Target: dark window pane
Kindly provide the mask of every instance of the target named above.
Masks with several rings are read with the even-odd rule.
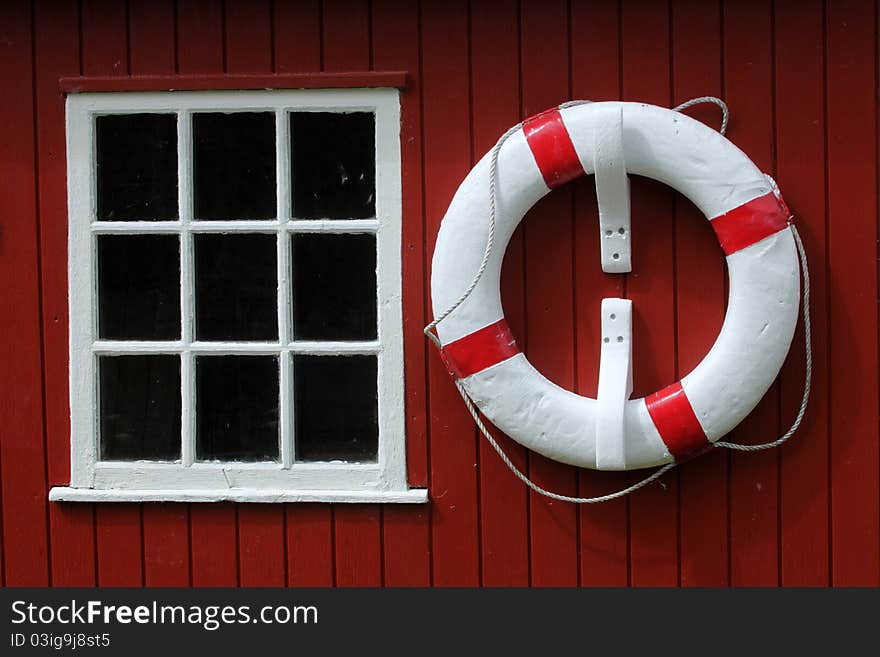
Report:
[[[180,360],[178,356],[164,355],[138,355],[134,356],[99,356],[100,398],[100,459],[105,460],[175,460],[180,458],[181,428],[181,401]]]
[[[294,378],[295,452],[297,461],[376,461],[378,445],[377,376],[377,361],[375,356],[294,356]]]
[[[336,219],[367,218],[375,216],[375,129],[374,114],[367,112],[337,113],[318,112],[299,112],[291,114],[291,162],[293,205],[293,216],[300,219],[332,218]]]
[[[171,340],[180,338],[180,258],[178,237],[174,235],[102,235],[98,238],[99,338],[107,339]]]
[[[293,239],[293,290],[294,338],[299,339],[341,340],[376,339],[377,332],[376,243],[373,235],[325,234],[294,234]]]
[[[196,336],[198,340],[276,340],[278,336],[277,309],[276,237],[272,235],[252,234],[239,235],[197,234],[195,238],[196,323]]]
[[[273,219],[276,215],[275,117],[273,113],[258,113],[198,113],[193,115],[194,171],[194,218],[201,220]]]
[[[197,358],[196,367],[197,389],[197,456],[198,460],[275,461],[279,460],[278,358],[274,356],[207,356]]]
[[[177,218],[177,120],[175,114],[131,114],[100,116],[96,118],[97,190],[97,219],[110,221],[133,220],[172,220]]]

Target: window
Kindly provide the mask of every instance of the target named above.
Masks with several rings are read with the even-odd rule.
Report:
[[[53,500],[422,501],[425,491],[407,490],[404,440],[400,246],[401,222],[398,91],[391,89],[80,93],[67,98],[72,469],[70,487],[53,489]]]

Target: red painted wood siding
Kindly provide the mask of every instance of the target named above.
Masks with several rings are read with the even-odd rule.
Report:
[[[5,281],[0,326],[0,582],[6,585],[875,585],[880,584],[880,460],[878,456],[878,195],[877,16],[874,2],[803,0],[612,2],[566,0],[421,3],[386,0],[56,2],[0,2],[0,75],[8,101],[0,107],[0,280]],[[66,483],[69,471],[64,110],[58,79],[73,76],[357,72],[409,71],[409,83],[402,97],[404,306],[408,463],[411,484],[430,488],[432,502],[422,506],[128,504],[124,505],[48,504],[48,487]],[[813,288],[814,384],[809,414],[798,436],[782,450],[758,455],[714,453],[685,465],[627,499],[600,506],[574,507],[529,494],[479,439],[437,355],[420,335],[428,316],[427,277],[437,226],[460,180],[503,130],[522,118],[568,98],[639,99],[668,106],[702,94],[721,94],[732,106],[729,137],[778,180],[796,216],[810,256]],[[723,320],[726,289],[723,258],[707,224],[687,201],[657,183],[633,182],[634,273],[625,277],[601,274],[595,198],[588,179],[554,193],[531,212],[507,253],[503,291],[510,324],[530,357],[552,380],[585,394],[596,394],[600,298],[624,293],[635,301],[636,394],[650,392],[685,374],[707,352]],[[733,437],[743,441],[767,441],[788,425],[799,402],[803,371],[800,329],[779,381]],[[547,461],[504,439],[513,459],[542,484],[567,493],[594,494],[621,486],[629,475],[580,471]],[[716,126],[716,109],[693,109],[693,115]]]

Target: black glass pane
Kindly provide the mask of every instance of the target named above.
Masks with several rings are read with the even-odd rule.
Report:
[[[100,396],[100,459],[105,460],[175,460],[180,458],[181,430],[181,402],[180,357],[168,355],[138,355],[134,356],[103,356],[99,358]]]
[[[377,335],[376,238],[371,235],[329,234],[294,234],[293,239],[293,325],[295,339],[344,340],[375,339]]]
[[[367,112],[339,113],[317,112],[298,112],[291,114],[291,162],[293,206],[293,216],[300,219],[318,219],[322,218],[343,219],[369,218],[375,216],[375,129],[374,114]]]
[[[273,113],[258,113],[198,113],[193,115],[194,181],[194,218],[201,220],[273,219],[276,215],[275,117]]]
[[[377,373],[377,361],[375,356],[294,356],[294,380],[295,452],[297,461],[376,461],[378,446]]]
[[[178,237],[174,235],[102,235],[98,238],[99,338],[106,339],[172,340],[180,338],[180,258]]]
[[[278,358],[274,356],[208,356],[196,358],[197,393],[197,459],[202,460],[259,461],[275,461],[279,460]]]
[[[172,220],[177,218],[177,120],[175,114],[131,114],[100,116],[96,118],[97,192],[97,219],[111,221],[136,220]]]
[[[197,340],[276,340],[278,336],[277,309],[276,237],[272,235],[253,234],[237,235],[211,234],[199,234],[195,236],[196,334]]]

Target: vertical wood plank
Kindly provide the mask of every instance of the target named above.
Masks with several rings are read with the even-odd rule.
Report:
[[[866,62],[876,61],[876,27],[875,4],[832,0],[826,7],[827,86],[828,248],[830,299],[829,336],[833,367],[830,374],[830,413],[834,420],[830,451],[831,493],[832,584],[837,585],[877,586],[880,582],[880,531],[878,454],[877,253],[877,109],[875,72]]]
[[[369,2],[365,0],[323,0],[323,70],[334,72],[370,70],[370,57]]]
[[[52,586],[96,586],[95,505],[85,503],[67,504],[49,504],[49,519]],[[64,477],[52,481],[52,485],[67,485],[69,478],[69,469]],[[69,432],[60,435],[69,441]]]
[[[331,586],[334,582],[334,556],[332,514],[330,505],[322,504],[298,504],[286,506],[287,524],[288,586]]]
[[[190,533],[192,586],[235,586],[239,585],[237,550],[238,539],[234,505],[224,503],[192,505]]]
[[[174,0],[130,0],[129,5],[130,73],[134,75],[156,74],[169,75],[175,73],[176,65]]]
[[[189,518],[188,505],[172,503],[168,504],[145,504],[143,510],[144,578],[145,586],[166,587],[170,586],[181,587],[191,585],[190,571]]]
[[[3,531],[3,511],[2,489],[0,489],[0,586],[6,586],[5,555],[5,535]],[[51,573],[49,572],[46,579],[47,581],[51,581]],[[0,468],[0,474],[2,474],[2,468]]]
[[[423,103],[423,133],[427,254],[433,253],[438,227],[452,197],[470,167],[470,134],[468,60],[468,16],[466,2],[456,1],[443,4],[426,2],[421,12]],[[436,351],[431,349],[428,362],[431,456],[430,486],[432,521],[433,584],[442,586],[479,584],[480,555],[476,473],[477,447],[473,423]]]
[[[28,2],[0,4],[0,76],[11,101],[4,103],[0,112],[0,151],[4,173],[0,198],[0,216],[4,217],[0,255],[0,279],[8,283],[4,295],[4,310],[0,315],[0,330],[5,338],[0,351],[3,373],[0,379],[0,412],[4,425],[0,443],[0,498],[2,502],[2,528],[4,583],[10,586],[44,586],[49,583],[46,484],[40,332],[41,314],[39,299],[39,254],[36,204],[34,107],[31,6]]]
[[[225,12],[227,73],[261,73],[271,72],[274,54],[273,49],[272,18],[269,0],[225,0]]]
[[[402,240],[403,268],[403,317],[407,468],[409,484],[413,486],[428,486],[427,418],[425,378],[427,342],[421,331],[427,322],[425,294],[425,238],[422,193],[421,87],[418,33],[418,5],[402,0],[377,0],[372,3],[372,59],[377,70],[405,70],[411,73],[409,85],[401,94],[401,135],[403,214]],[[383,552],[384,582],[387,586],[424,586],[430,584],[430,512],[426,509],[405,508],[388,505],[383,510]]]
[[[562,387],[572,389],[574,382],[573,334],[573,278],[572,193],[567,189],[551,192],[528,213],[524,227],[526,285],[526,348],[529,359],[544,375]],[[541,2],[528,0],[522,3],[522,53],[521,57],[523,115],[530,116],[569,99],[568,22],[568,6],[562,1]],[[577,542],[577,513],[573,505],[552,500],[530,491],[531,582],[535,585],[572,585],[578,583]],[[576,492],[577,470],[531,453],[529,459],[529,475],[539,484],[556,492],[570,495]]]
[[[222,0],[177,0],[177,51],[178,69],[181,74],[215,74],[224,72],[225,54],[223,27],[224,20]]]
[[[239,506],[238,524],[239,554],[239,577],[241,586],[284,586],[287,580],[286,571],[284,509],[281,505],[252,504]]]
[[[627,296],[633,301],[634,381],[634,399],[649,394],[673,382],[676,378],[675,296],[673,268],[676,256],[674,238],[674,193],[659,183],[642,179],[632,179],[632,247],[633,270],[626,278]],[[674,585],[678,582],[678,474],[674,472],[663,477],[659,483],[636,492],[630,499],[630,566],[631,584],[639,586]],[[667,3],[658,2],[648,6],[632,0],[624,0],[622,7],[622,75],[624,100],[638,100],[668,107],[671,101],[669,11]],[[633,473],[632,480],[641,479],[645,473]]]
[[[471,69],[473,145],[472,164],[481,158],[507,129],[519,121],[520,94],[518,69],[508,64],[519,48],[517,2],[508,0],[502,2],[471,5]],[[529,584],[528,499],[527,488],[510,473],[488,442],[479,437],[480,524],[482,547],[482,583],[487,586],[522,586]],[[515,335],[524,337],[522,235],[521,230],[509,249],[505,260],[502,292],[505,311]],[[527,468],[525,449],[504,436],[499,436],[500,444],[521,470]]]
[[[679,194],[675,203],[675,277],[677,344],[676,379],[684,377],[700,363],[719,334],[725,311],[725,275],[724,256],[708,221],[688,200]],[[728,515],[727,484],[728,454],[716,450],[684,465],[679,472],[680,500],[680,583],[685,586],[722,586],[728,584]],[[677,105],[693,98],[706,95],[721,95],[721,22],[720,5],[696,0],[675,0],[672,5],[673,87],[673,104]],[[688,115],[703,121],[715,129],[720,127],[720,113],[715,105],[707,104],[685,110]]]
[[[79,23],[78,7],[68,2],[36,2],[34,9],[35,31],[35,77],[42,284],[44,372],[48,478],[50,485],[67,485],[70,475],[70,427],[69,420],[67,267],[57,265],[67,261],[67,215],[64,98],[57,87],[59,77],[79,75],[79,32],[69,27]],[[52,584],[64,586],[91,586],[95,584],[94,506],[90,504],[49,504]]]
[[[98,585],[125,586],[138,586],[143,584],[142,505],[134,504],[96,505],[96,542],[98,567],[97,578]],[[127,40],[128,28],[126,4],[100,0],[84,0],[82,4],[82,66],[84,75],[128,75],[129,45]]]
[[[81,4],[82,17],[81,21],[82,37],[82,67],[84,75],[128,75],[127,5],[113,0],[83,0]]]
[[[335,518],[336,585],[342,587],[367,586],[378,586],[382,584],[381,523],[381,514],[379,505],[349,505],[344,508],[336,508]]]
[[[576,369],[575,391],[595,399],[597,392],[601,330],[600,308],[602,298],[623,296],[623,276],[606,274],[601,270],[598,216],[594,177],[573,181],[575,204],[574,314]],[[571,42],[572,94],[573,99],[618,100],[620,92],[620,42],[618,5],[614,3],[595,1],[587,3],[573,3],[571,9],[571,35],[578,35]],[[601,504],[579,506],[579,547],[581,584],[591,586],[625,586],[628,580],[628,499],[621,499]],[[626,474],[583,470],[579,473],[578,493],[583,496],[602,495],[626,485]]]
[[[320,0],[310,0],[302,2],[273,2],[274,11],[273,20],[273,38],[275,51],[274,56],[276,71],[282,73],[314,72],[321,70],[321,40],[320,36],[321,6]]]
[[[431,553],[430,530],[430,510],[422,505],[386,505],[383,511],[382,535],[384,586],[428,586],[430,582],[430,565]]]
[[[238,571],[238,556],[237,515],[235,506],[227,504],[213,505],[203,505],[193,504],[190,513],[191,574],[193,586],[234,586],[239,582]],[[224,72],[226,44],[223,31],[224,19],[222,2],[199,2],[195,0],[179,0],[177,7],[177,57],[180,74],[218,74]]]
[[[827,230],[825,185],[824,102],[823,3],[818,0],[809,1],[777,0],[775,7],[777,181],[792,212],[806,248],[810,264],[813,367],[812,390],[807,414],[797,434],[781,450],[781,583],[785,586],[822,586],[830,584],[828,506],[829,489],[827,456],[829,444],[828,379],[829,375],[828,342]],[[801,402],[804,379],[803,327],[799,324],[788,359],[781,374],[783,428],[789,425]]]
[[[378,506],[362,505],[340,505],[334,508],[336,583],[341,586],[370,585],[380,585],[382,574],[381,533],[381,512]],[[324,32],[323,37],[324,68],[329,71],[361,71],[370,69],[369,28],[369,3],[359,0],[328,0],[324,2],[323,21]]]
[[[145,584],[152,586],[184,586],[190,582],[189,561],[189,505],[154,505],[148,504],[143,509],[144,574]],[[129,28],[131,73],[138,75],[168,75],[175,73],[176,67],[174,3],[169,0],[154,2],[142,0],[129,3]]]
[[[97,505],[96,526],[97,586],[123,587],[142,586],[144,582],[143,553],[143,541],[141,519],[141,504],[127,504]]]
[[[724,4],[724,58],[725,94],[733,116],[727,136],[747,154],[761,170],[773,174],[774,157],[772,29],[772,8],[769,0],[752,0],[748,2]],[[737,452],[730,455],[730,584],[766,586],[778,584],[778,450],[756,453]],[[778,384],[774,384],[753,412],[730,435],[729,440],[735,442],[766,442],[779,436]]]

